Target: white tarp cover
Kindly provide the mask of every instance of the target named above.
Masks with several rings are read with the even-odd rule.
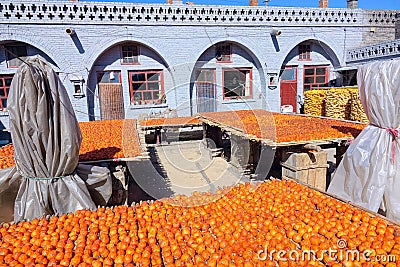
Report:
[[[398,128],[400,124],[400,60],[393,60],[370,63],[359,67],[357,76],[360,96],[363,107],[370,123],[350,145],[332,179],[328,192],[375,212],[381,207],[386,208],[386,216],[396,222],[400,222],[400,147],[398,143]]]
[[[27,59],[26,63],[19,68],[12,81],[8,98],[8,105],[10,120],[10,128],[15,151],[16,168],[11,168],[0,173],[0,192],[5,191],[15,180],[21,184],[15,201],[14,221],[29,220],[46,215],[66,213],[73,212],[80,209],[96,209],[96,204],[105,205],[112,193],[110,172],[107,168],[87,165],[78,165],[80,144],[82,139],[79,126],[66,90],[58,76],[43,58],[36,56]]]

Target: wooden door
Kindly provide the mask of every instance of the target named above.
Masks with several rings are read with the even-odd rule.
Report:
[[[216,99],[215,70],[213,69],[199,69],[196,80],[197,112],[212,112],[216,111]]]
[[[98,83],[100,103],[101,119],[105,120],[124,119],[124,113],[123,96],[121,80],[120,72],[106,71],[98,73]]]
[[[281,106],[287,105],[291,105],[292,106],[294,111],[298,110],[297,109],[297,67],[293,66],[286,66],[280,78],[280,90]]]

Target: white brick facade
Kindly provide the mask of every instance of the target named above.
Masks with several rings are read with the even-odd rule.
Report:
[[[22,42],[37,50],[29,50],[28,54],[42,54],[56,65],[67,89],[79,120],[100,119],[100,103],[98,98],[97,71],[121,71],[125,117],[136,117],[144,113],[163,111],[167,108],[176,109],[179,116],[191,115],[197,112],[196,101],[196,87],[193,86],[195,69],[199,67],[215,69],[216,77],[216,110],[252,108],[262,108],[278,112],[280,108],[280,87],[270,89],[267,85],[268,73],[278,73],[286,65],[297,65],[299,70],[298,75],[297,95],[301,98],[303,92],[301,70],[306,65],[329,65],[329,81],[337,78],[333,69],[346,65],[346,50],[359,47],[369,43],[369,37],[372,26],[378,32],[385,32],[380,41],[393,40],[395,35],[395,11],[385,11],[367,12],[359,9],[248,7],[151,4],[75,2],[59,1],[9,1],[0,2],[0,44],[5,45],[11,42]],[[128,72],[137,70],[163,70],[166,103],[157,105],[133,105],[130,100]],[[235,100],[223,99],[222,83],[223,69],[236,68],[252,68],[252,95],[251,99]],[[131,42],[140,48],[139,65],[121,65],[121,55],[120,44]],[[216,63],[215,54],[215,46],[223,41],[232,45],[232,63]],[[298,62],[298,45],[306,40],[313,43],[312,62]],[[73,96],[74,88],[70,80],[74,77],[82,77],[84,81],[85,95],[82,99]],[[0,52],[0,74],[13,74],[16,68],[8,68],[4,50]],[[275,28],[283,33],[275,37],[269,34]],[[1,121],[7,127],[7,116],[0,116]],[[73,29],[75,35],[70,36],[66,32],[67,28]]]

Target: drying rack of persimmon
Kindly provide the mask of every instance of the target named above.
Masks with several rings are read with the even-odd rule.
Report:
[[[400,258],[400,227],[379,216],[375,216],[354,206],[289,180],[272,180],[261,183],[248,183],[218,190],[215,194],[205,192],[154,201],[137,203],[131,206],[119,206],[112,208],[100,208],[94,211],[82,210],[71,213],[14,224],[4,223],[0,226],[0,266],[108,266],[155,266],[159,267],[180,266],[194,266],[199,267],[214,266],[321,267],[376,266],[396,267]]]
[[[245,137],[250,140],[261,141],[267,145],[275,147],[280,147],[313,143],[339,142],[346,140],[351,140],[358,136],[361,131],[365,128],[367,124],[357,123],[333,119],[309,116],[284,114],[270,112],[263,110],[237,110],[239,111],[215,112],[211,112],[201,113],[197,115],[200,121],[211,126],[215,126],[239,136]]]
[[[190,116],[186,117],[164,118],[152,118],[144,120],[140,120],[140,127],[145,130],[149,130],[152,129],[165,127],[168,128],[178,128],[189,127],[200,126],[201,124],[200,120],[197,118]]]
[[[79,161],[88,163],[90,162],[113,161],[126,161],[143,155],[143,151],[141,147],[136,129],[136,120],[130,119],[126,119],[124,120],[105,120],[79,123],[82,135],[82,141],[80,149]],[[11,167],[15,165],[14,156],[14,148],[12,144],[0,148],[0,169]]]

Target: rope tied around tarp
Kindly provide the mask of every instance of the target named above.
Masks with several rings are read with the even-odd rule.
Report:
[[[393,139],[392,142],[392,163],[394,166],[395,162],[395,153],[397,138],[399,137],[399,133],[398,129],[394,128],[387,128],[386,130],[391,134]]]
[[[62,179],[69,176],[76,174],[76,172],[74,172],[68,175],[59,176],[49,177],[37,177],[21,176],[24,178],[30,180],[49,180],[58,179]]]
[[[399,136],[399,130],[396,128],[387,128],[381,127],[373,124],[369,124],[371,125],[385,130],[391,134],[392,138],[392,151],[391,155],[392,161],[393,166],[395,163],[395,155],[397,139]]]

